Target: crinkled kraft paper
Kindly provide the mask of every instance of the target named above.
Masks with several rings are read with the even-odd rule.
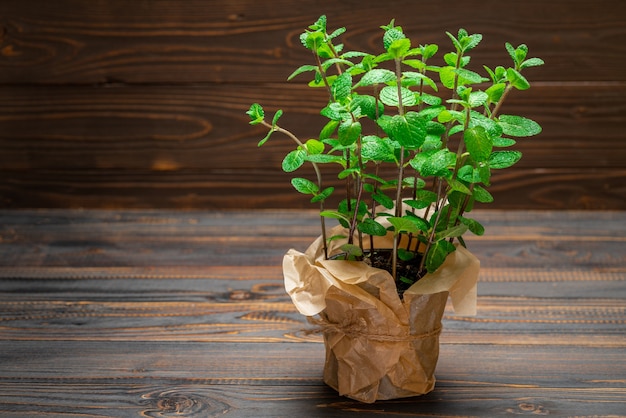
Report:
[[[434,388],[434,372],[438,358],[440,322],[449,295],[456,314],[471,315],[476,314],[476,289],[479,267],[479,260],[460,245],[436,272],[425,276],[404,292],[403,301],[398,295],[393,277],[386,271],[372,267],[363,262],[325,259],[321,236],[303,253],[291,249],[284,257],[283,268],[286,289],[297,309],[319,327],[324,335],[326,350],[326,361],[324,369],[324,381],[342,395],[364,402],[412,396],[428,393]],[[393,239],[390,235],[386,237],[376,237],[375,248],[391,248]],[[331,244],[328,250],[329,255],[340,253],[339,244]],[[346,232],[340,226],[331,231],[331,236]]]

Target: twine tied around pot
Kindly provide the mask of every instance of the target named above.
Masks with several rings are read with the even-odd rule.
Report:
[[[392,335],[368,332],[366,323],[348,321],[342,324],[332,323],[322,318],[307,317],[308,322],[316,326],[316,328],[304,330],[306,335],[317,334],[322,334],[328,332],[337,332],[345,335],[350,338],[364,338],[375,341],[384,342],[408,342],[430,338],[440,335],[442,330],[441,325],[428,332],[417,334]]]

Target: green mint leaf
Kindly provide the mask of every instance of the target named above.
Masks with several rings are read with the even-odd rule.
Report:
[[[291,183],[294,188],[299,192],[303,194],[316,194],[319,192],[319,188],[317,184],[307,179],[303,178],[296,178],[291,179]]]
[[[434,44],[426,44],[421,47],[422,49],[422,56],[424,61],[428,60],[428,59],[433,57],[438,51],[438,45]]]
[[[397,39],[392,42],[387,49],[388,54],[392,56],[395,59],[400,59],[404,57],[409,51],[411,47],[410,39],[406,38]]]
[[[403,248],[398,248],[397,253],[399,259],[403,261],[409,261],[415,258],[415,253],[411,251],[409,251]],[[404,280],[408,280],[410,279],[404,278]],[[408,282],[412,284],[412,281]]]
[[[322,63],[322,67],[325,71],[329,69],[331,67],[336,64],[343,64],[349,67],[353,67],[354,65],[351,61],[341,58],[331,58],[327,60],[326,60]]]
[[[482,183],[488,186],[490,185],[491,171],[489,166],[487,165],[481,165],[476,169],[479,174]]]
[[[453,71],[458,75],[458,84],[461,85],[476,84],[484,82],[489,80],[477,73],[473,71],[462,68],[458,68]]]
[[[492,203],[494,200],[493,196],[485,189],[483,187],[479,186],[474,186],[474,187],[472,195],[475,200],[481,203]]]
[[[429,202],[418,200],[408,199],[403,201],[404,204],[415,209],[423,209],[428,207],[433,202]]]
[[[274,128],[277,124],[280,117],[282,116],[283,112],[283,111],[279,109],[275,114],[272,121],[272,125]]]
[[[329,138],[332,136],[338,127],[340,123],[339,120],[330,120],[324,127],[321,131],[319,135],[319,139],[322,140]]]
[[[264,119],[264,111],[261,105],[257,103],[253,103],[250,107],[246,114],[248,114],[250,118],[251,119],[249,123],[252,125],[254,125],[262,123]]]
[[[437,176],[438,177],[448,177],[450,174],[450,168],[456,164],[456,154],[446,149],[443,149],[432,152],[424,152],[417,154],[415,158],[411,161],[411,165],[415,168],[419,167],[418,170],[423,177]]]
[[[493,143],[494,147],[509,147],[515,145],[517,142],[513,139],[509,138],[497,137],[493,139]]]
[[[507,79],[516,89],[521,90],[526,90],[530,88],[530,84],[526,78],[518,71],[513,68],[508,68],[506,75]]]
[[[455,238],[464,234],[468,230],[468,226],[462,223],[460,224],[446,229],[446,230],[442,231],[437,234],[437,239],[440,240],[451,238]]]
[[[468,101],[469,105],[473,108],[477,107],[482,106],[486,103],[489,98],[488,94],[485,92],[479,91],[475,91],[477,92],[471,92],[469,96]]]
[[[454,52],[448,52],[450,53],[446,53],[443,58],[445,63],[452,67],[456,67],[456,65],[458,54]]]
[[[544,65],[544,61],[542,59],[538,58],[530,58],[520,64],[520,69],[526,69],[524,68],[539,66]]]
[[[451,112],[447,110],[444,110],[438,114],[437,119],[440,123],[444,124],[453,120],[454,120],[454,116]]]
[[[294,71],[287,79],[289,81],[298,75],[307,72],[311,71],[315,72],[318,71],[318,67],[313,65],[303,65]]]
[[[446,181],[448,184],[450,188],[451,192],[458,192],[465,195],[470,195],[472,194],[470,190],[467,186],[457,179],[455,178],[447,178]]]
[[[406,38],[400,27],[391,27],[386,30],[383,36],[383,45],[385,50],[389,52],[388,49],[390,48],[394,41],[404,39]]]
[[[464,131],[464,140],[468,151],[473,159],[478,162],[483,162],[487,160],[491,154],[493,146],[493,141],[483,126],[475,126]]]
[[[355,143],[358,139],[362,131],[362,127],[360,122],[352,122],[348,120],[340,124],[338,131],[338,139],[341,145],[348,146]]]
[[[306,156],[306,161],[320,164],[337,163],[342,164],[344,161],[343,157],[338,155],[318,154],[311,154]]]
[[[326,32],[327,24],[327,19],[326,15],[321,15],[317,20],[317,21],[308,27],[313,30],[318,30],[324,32]]]
[[[429,206],[437,200],[437,194],[429,190],[418,190],[416,194],[416,199],[410,199],[404,200],[405,204],[416,209],[421,209],[425,208]]]
[[[270,129],[267,134],[263,139],[258,142],[257,146],[260,147],[266,143],[269,139],[274,131],[273,129]]]
[[[363,252],[361,248],[359,246],[352,244],[345,244],[340,247],[342,251],[346,253],[345,258],[347,260],[353,261],[359,259],[363,256]]]
[[[527,137],[539,134],[542,130],[540,125],[536,122],[530,119],[521,116],[509,115],[499,115],[498,120],[504,134],[516,137]]]
[[[438,88],[436,84],[432,79],[421,73],[417,72],[403,72],[403,84],[409,82],[415,85],[419,85],[420,82],[430,87],[435,91],[438,91]]]
[[[380,192],[372,194],[372,199],[387,209],[391,209],[395,206],[395,202],[393,199],[386,195]]]
[[[347,31],[345,27],[342,27],[335,30],[329,35],[328,36],[329,39],[333,39],[338,37]]]
[[[334,235],[328,238],[327,239],[328,243],[329,242],[340,240],[347,239],[347,236],[340,234],[336,235]]]
[[[341,180],[345,179],[351,176],[359,173],[359,168],[354,167],[352,168],[345,169],[338,173],[337,177]]]
[[[334,191],[334,187],[328,187],[318,194],[314,196],[311,200],[311,203],[315,203],[323,201],[327,199]]]
[[[325,147],[324,143],[318,140],[314,139],[308,139],[305,145],[307,151],[310,155],[319,154],[323,153]]]
[[[336,121],[338,122],[343,120],[343,116],[346,112],[345,108],[336,102],[332,102],[321,110],[320,113],[321,115],[326,117],[332,121]]]
[[[497,103],[501,98],[504,92],[506,87],[506,83],[496,83],[486,89],[485,93],[487,94],[491,103]]]
[[[462,46],[458,39],[457,38],[449,32],[446,32],[446,35],[449,37],[453,44],[458,53],[462,52]]]
[[[391,163],[396,162],[395,148],[392,142],[387,138],[382,138],[373,135],[369,135],[362,138],[362,143],[361,154],[364,160],[365,161],[386,162]]]
[[[359,108],[361,114],[366,116],[373,120],[375,120],[384,113],[384,105],[377,101],[375,97],[367,95],[362,95],[354,94],[352,100],[350,104],[352,110],[356,112]]]
[[[429,273],[433,273],[442,265],[446,258],[449,254],[455,251],[456,247],[452,244],[446,240],[440,240],[442,241],[437,241],[432,244],[426,256],[425,264],[426,268]]]
[[[305,150],[301,149],[297,149],[290,152],[286,155],[282,162],[282,167],[283,171],[288,172],[292,172],[296,170],[301,167],[304,163],[306,159],[307,154]]]
[[[362,233],[374,236],[386,236],[387,232],[386,228],[378,222],[370,218],[365,218],[362,223],[358,224],[357,229]]]
[[[444,86],[449,89],[454,89],[455,80],[457,75],[454,67],[450,66],[446,66],[441,68],[439,72],[439,76],[440,80]]]
[[[320,211],[320,216],[331,218],[339,220],[343,227],[348,227],[351,221],[351,220],[348,216],[341,213],[337,211],[331,210]]]
[[[364,52],[354,51],[348,51],[341,55],[341,57],[345,59],[354,58],[364,58],[364,60],[369,59],[373,57],[372,55]]]
[[[498,80],[495,74],[495,72],[488,67],[484,65],[483,66],[483,67],[488,74],[491,80],[495,85],[497,83],[501,80]]]
[[[470,110],[470,119],[469,126],[471,127],[482,126],[486,131],[488,136],[492,139],[501,136],[503,132],[502,128],[498,122],[474,110]]]
[[[505,151],[496,151],[491,154],[488,160],[489,167],[492,169],[502,169],[507,168],[512,166],[520,160],[523,154],[519,151],[511,150]]]
[[[468,218],[460,217],[461,222],[467,226],[470,231],[471,232],[476,235],[481,236],[484,234],[485,230],[484,226],[477,221],[473,219]]]
[[[480,180],[477,175],[474,174],[474,169],[475,168],[470,165],[465,165],[460,168],[459,169],[457,173],[457,177],[461,180],[468,183],[475,183],[480,182]]]
[[[426,122],[415,112],[407,112],[404,116],[398,115],[388,118],[382,118],[378,120],[380,126],[389,136],[389,137],[408,149],[418,149],[424,142],[427,134],[426,127]]]
[[[416,223],[405,217],[388,217],[387,220],[391,223],[395,235],[403,233],[412,233],[416,234],[420,231]]]
[[[476,47],[481,41],[483,37],[482,34],[472,34],[474,35],[459,37],[463,52],[466,52]]]
[[[398,90],[397,86],[387,86],[380,90],[379,98],[381,102],[388,106],[398,107],[399,103],[398,94]],[[410,90],[403,87],[401,88],[402,104],[404,107],[408,107],[413,106],[417,104],[417,100],[415,94]]]
[[[335,101],[340,102],[347,98],[351,94],[352,88],[352,77],[349,72],[345,72],[338,76],[335,80],[331,86],[331,90]]]
[[[325,37],[323,33],[317,31],[315,32],[306,32],[302,34],[300,39],[302,43],[306,48],[315,52],[319,54],[319,49],[323,46],[325,41]]]
[[[420,70],[424,70],[426,69],[426,65],[423,61],[415,59],[408,59],[402,61],[403,64],[415,69]]]
[[[524,44],[520,44],[515,50],[515,61],[518,66],[522,65],[521,64],[526,58],[528,51],[528,46]]]
[[[358,84],[360,86],[367,86],[377,84],[383,84],[388,82],[395,81],[396,77],[395,73],[389,70],[385,69],[381,69],[375,68],[365,73],[362,77]]]
[[[514,47],[508,42],[505,43],[505,48],[507,51],[512,60],[517,64],[516,58],[516,52]]]
[[[427,231],[431,228],[429,224],[426,220],[422,218],[417,216],[409,211],[407,211],[405,218],[414,223],[420,231]]]

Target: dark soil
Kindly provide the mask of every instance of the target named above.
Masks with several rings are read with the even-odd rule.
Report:
[[[421,255],[409,261],[398,260],[397,269],[397,276],[396,285],[400,298],[406,289],[425,275],[425,268],[421,272],[419,268],[421,260]],[[374,267],[385,270],[392,274],[392,249],[381,249],[370,252],[366,251],[365,254],[364,261]],[[338,255],[332,258],[341,258],[342,255]]]

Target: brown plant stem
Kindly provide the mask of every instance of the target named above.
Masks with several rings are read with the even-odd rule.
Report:
[[[273,126],[263,120],[262,124],[267,127],[274,131],[279,132],[287,136],[293,140],[299,147],[306,149],[305,145],[291,132],[285,129],[278,126]],[[328,257],[328,246],[327,242],[325,220],[324,216],[320,216],[324,253],[325,259],[329,258]],[[315,162],[311,162],[312,165],[316,174],[318,188],[321,192],[323,190],[322,185],[322,177],[321,172],[318,166]],[[324,203],[322,199],[320,202],[320,212],[324,212]]]
[[[400,150],[400,159],[398,167],[398,178],[396,190],[395,209],[395,216],[399,218],[402,214],[402,187],[404,172],[404,146],[401,145]],[[401,59],[395,59],[396,79],[398,98],[398,113],[400,116],[404,116],[404,109],[402,99],[402,85],[401,80],[402,76],[401,69]],[[400,234],[394,234],[392,260],[392,277],[397,280],[397,269],[398,247],[400,238]]]

